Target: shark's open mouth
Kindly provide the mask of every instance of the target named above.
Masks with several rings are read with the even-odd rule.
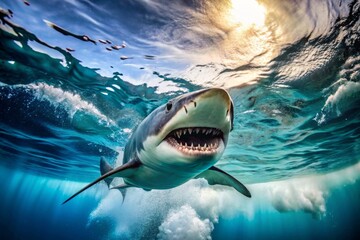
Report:
[[[166,140],[170,145],[176,148],[180,151],[186,154],[194,155],[203,154],[215,154],[219,148],[220,145],[223,140],[223,132],[220,130],[215,128],[197,127],[191,128],[183,128],[174,130],[167,135]]]

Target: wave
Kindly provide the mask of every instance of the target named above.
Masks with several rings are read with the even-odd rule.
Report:
[[[26,87],[26,88],[35,90],[34,97],[42,100],[46,100],[56,107],[61,105],[67,109],[70,117],[73,117],[76,112],[80,110],[89,112],[97,117],[102,120],[106,121],[109,125],[113,125],[114,123],[98,110],[93,104],[83,100],[80,95],[65,91],[60,88],[57,88],[53,86],[49,85],[45,83],[38,83],[36,84],[31,84],[21,87]]]
[[[340,116],[353,108],[360,100],[360,82],[345,82],[338,87],[335,92],[328,97],[322,109],[321,110],[321,114],[318,114],[315,119],[319,124],[323,124],[325,121],[329,121]],[[338,82],[335,84],[339,84]],[[344,80],[339,80],[342,81]]]
[[[122,201],[120,191],[110,191],[100,202],[96,209],[90,214],[88,225],[93,227],[100,220],[107,219],[111,221],[108,226],[110,230],[109,239],[128,238],[134,238],[139,239],[145,236],[151,236],[163,239],[210,239],[215,226],[220,220],[229,219],[236,220],[239,216],[244,225],[253,224],[259,212],[276,212],[280,214],[290,212],[302,212],[316,219],[320,219],[326,216],[327,199],[336,198],[331,192],[343,186],[349,185],[356,188],[360,179],[360,164],[358,163],[347,168],[323,175],[316,174],[309,176],[283,181],[279,181],[247,185],[254,198],[250,200],[227,188],[221,187],[209,187],[206,181],[192,181],[173,190],[145,192],[141,190],[130,190],[124,203],[119,210],[119,205]]]

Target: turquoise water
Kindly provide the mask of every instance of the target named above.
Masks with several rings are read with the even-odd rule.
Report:
[[[320,1],[229,1],[118,1],[34,1],[0,1],[0,175],[2,196],[0,200],[0,238],[5,239],[206,239],[352,238],[359,227],[360,131],[360,47],[360,1]],[[123,205],[121,194],[114,190],[108,191],[105,184],[98,184],[65,205],[60,205],[63,201],[86,184],[99,176],[99,159],[104,156],[113,164],[121,160],[122,151],[132,131],[152,110],[175,96],[207,87],[222,87],[228,90],[234,102],[234,129],[231,133],[226,151],[217,165],[244,183],[252,193],[253,198],[248,199],[229,188],[210,187],[202,180],[195,180],[171,190],[146,192],[139,189],[130,190]]]

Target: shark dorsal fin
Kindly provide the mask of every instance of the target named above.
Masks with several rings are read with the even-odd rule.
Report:
[[[100,162],[100,171],[101,175],[103,175],[113,170],[113,169],[110,165],[105,159],[104,157],[101,157]],[[109,177],[103,180],[106,182],[106,183],[109,188],[110,186],[110,185],[113,179],[113,177]]]

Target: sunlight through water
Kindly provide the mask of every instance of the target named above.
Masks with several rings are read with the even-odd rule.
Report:
[[[249,27],[254,25],[259,28],[263,26],[265,22],[265,8],[261,5],[255,0],[231,0],[230,3],[230,8],[228,14],[228,21],[232,24],[237,25],[241,25],[245,27]]]

